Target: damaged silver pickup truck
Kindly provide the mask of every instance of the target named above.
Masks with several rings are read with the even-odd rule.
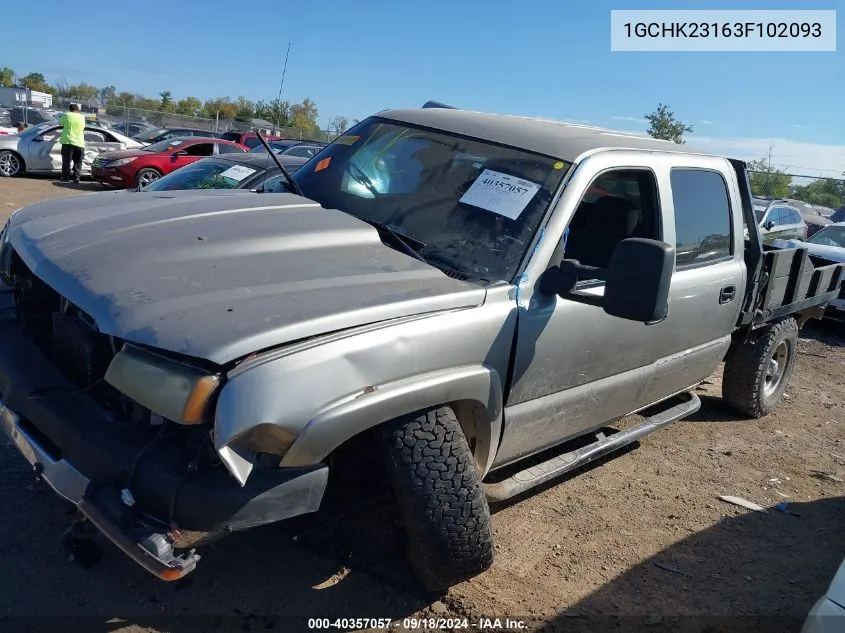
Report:
[[[111,192],[39,202],[15,213],[0,234],[0,425],[38,475],[138,564],[164,580],[177,580],[197,567],[197,546],[230,533],[317,511],[325,492],[333,455],[355,438],[380,459],[404,523],[410,561],[422,585],[436,592],[488,569],[494,558],[489,503],[509,499],[696,411],[701,403],[691,390],[724,362],[724,399],[749,417],[763,417],[778,405],[794,367],[799,323],[818,314],[837,293],[842,266],[796,249],[764,247],[757,232],[744,162],[699,153],[671,143],[593,128],[434,106],[382,112],[359,123],[296,172],[287,193],[223,192]],[[615,433],[607,425],[637,411],[642,421]]]

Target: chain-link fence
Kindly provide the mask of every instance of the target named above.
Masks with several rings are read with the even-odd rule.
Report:
[[[845,205],[845,179],[841,178],[825,177],[786,173],[774,170],[770,171],[753,171],[749,173],[753,193],[757,196],[799,201],[825,216],[829,215],[836,209]]]
[[[278,126],[269,121],[241,121],[217,117],[212,119],[174,113],[130,107],[117,103],[113,103],[104,106],[82,105],[82,110],[85,115],[112,124],[144,124],[157,127],[179,127],[221,133],[232,131],[243,132],[259,131],[265,134],[292,139],[326,142],[333,141],[337,134],[328,130],[306,129]],[[55,111],[64,111],[73,102],[79,103],[71,99],[55,98],[51,109]]]

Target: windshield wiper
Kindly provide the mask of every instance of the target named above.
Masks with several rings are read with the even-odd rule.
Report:
[[[285,178],[293,193],[302,197],[306,197],[299,186],[294,180],[288,171],[282,164],[274,152],[272,152],[270,147],[260,132],[255,132],[258,138]],[[264,183],[262,183],[262,193],[264,189]]]
[[[354,162],[350,161],[349,165],[353,168],[355,172],[352,176],[356,181],[363,185],[376,197],[380,196],[381,194],[375,186],[372,181],[361,168],[357,166]]]
[[[405,253],[426,264],[430,263],[416,250],[426,247],[425,243],[419,241],[398,231],[385,223],[358,217],[363,221],[369,224],[381,232],[386,234],[392,238],[394,242],[400,246]]]

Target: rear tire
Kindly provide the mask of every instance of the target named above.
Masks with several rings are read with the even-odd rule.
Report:
[[[20,155],[10,150],[0,151],[0,177],[14,177],[22,174],[25,170],[24,161]]]
[[[162,177],[162,173],[153,168],[143,168],[136,173],[136,186],[140,188],[157,180]]]
[[[735,410],[753,418],[761,418],[771,413],[779,404],[793,372],[797,355],[798,327],[794,318],[788,317],[753,333],[747,342],[739,342],[731,347],[726,357],[723,376],[722,397]]]
[[[387,423],[377,430],[388,473],[398,504],[408,538],[408,557],[419,581],[429,591],[441,593],[453,585],[482,573],[492,565],[494,552],[489,508],[468,443],[451,408],[442,407]]]

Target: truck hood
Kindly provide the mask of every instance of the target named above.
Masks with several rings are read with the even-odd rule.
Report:
[[[480,305],[486,296],[484,288],[451,278],[439,270],[382,244],[377,231],[361,220],[337,210],[323,209],[319,204],[292,194],[260,194],[236,191],[107,192],[52,200],[30,205],[11,216],[9,241],[34,274],[95,320],[100,331],[130,341],[223,364],[253,352],[324,333],[400,317]]]

